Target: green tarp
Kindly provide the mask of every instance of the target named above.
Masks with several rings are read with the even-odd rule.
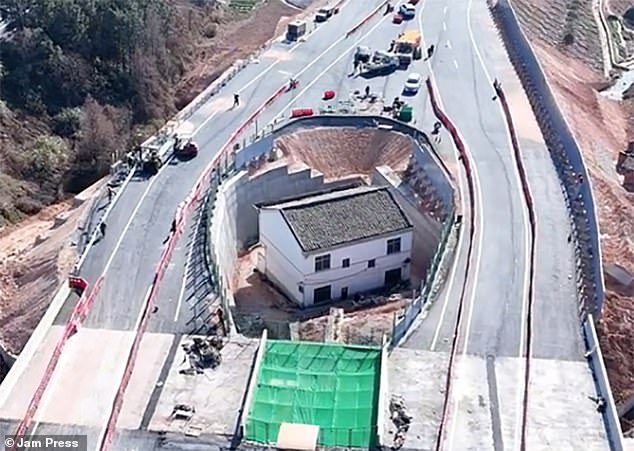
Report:
[[[320,426],[319,444],[326,446],[343,446],[365,448],[373,447],[376,434],[376,424],[380,371],[380,348],[308,342],[268,340],[260,367],[252,404],[249,410],[245,434],[248,440],[263,443],[276,443],[280,424],[284,422],[316,425]]]

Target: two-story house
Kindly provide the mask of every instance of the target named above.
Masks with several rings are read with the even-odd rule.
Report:
[[[384,286],[391,286],[409,278],[410,258],[412,243],[412,225],[387,188],[367,186],[296,198],[272,205],[258,205],[260,242],[264,250],[264,260],[257,266],[287,296],[303,307],[349,297],[355,294]]]

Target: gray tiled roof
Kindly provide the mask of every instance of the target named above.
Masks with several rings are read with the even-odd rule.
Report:
[[[279,208],[282,214],[303,250],[307,252],[311,252],[403,230],[411,228],[411,224],[390,193],[387,188],[362,187],[314,196],[277,205],[272,208]]]

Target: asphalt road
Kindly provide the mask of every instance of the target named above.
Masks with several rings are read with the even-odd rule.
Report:
[[[342,91],[353,83],[347,79],[347,71],[351,64],[351,52],[366,32],[377,35],[389,21],[383,19],[380,27],[373,28],[375,21],[367,25],[351,38],[344,39],[343,34],[378,4],[379,0],[371,2],[352,2],[330,21],[322,26],[304,43],[295,46],[278,42],[230,81],[222,92],[211,99],[188,119],[201,150],[197,159],[186,162],[172,160],[153,178],[134,177],[121,196],[109,217],[106,234],[93,248],[81,270],[81,275],[93,284],[103,273],[105,282],[81,330],[98,329],[132,331],[139,318],[141,308],[148,293],[177,205],[187,196],[195,181],[233,131],[280,86],[288,81],[290,74],[299,74],[300,90],[283,96],[261,116],[260,125],[270,121],[277,115],[288,110],[290,97],[298,100],[320,98],[325,85],[332,83],[322,75],[336,70]],[[204,309],[191,294],[201,289],[197,281],[201,279],[199,253],[189,252],[191,241],[201,241],[196,231],[198,215],[191,215],[185,236],[180,239],[162,283],[157,304],[159,308],[150,324],[150,330],[155,332],[190,333],[204,322]],[[69,298],[56,319],[55,325],[65,325],[77,299]],[[107,404],[108,392],[119,384],[118,377],[112,377],[106,392],[101,394],[98,402]],[[105,361],[123,351],[106,348],[98,350]],[[29,432],[48,430],[56,426],[36,422]],[[231,108],[233,92],[240,92],[241,104],[238,108]],[[64,401],[56,398],[57,394],[47,399],[46,406],[59,406]],[[213,298],[211,287],[203,287],[206,296]],[[67,380],[57,380],[54,375],[52,384],[68,384]],[[68,431],[71,425],[60,425],[59,430]],[[74,400],[77,411],[81,411],[80,400]],[[28,366],[25,373],[39,370]],[[117,361],[125,362],[125,355],[121,354]],[[48,391],[64,392],[49,386]],[[107,417],[107,411],[103,411],[103,424]]]
[[[428,0],[421,18],[426,45],[434,44],[436,48],[431,65],[439,97],[447,113],[460,131],[471,155],[476,175],[476,232],[474,250],[477,260],[472,263],[472,273],[469,277],[465,322],[461,331],[460,351],[479,356],[519,357],[523,351],[523,320],[526,314],[528,218],[505,121],[487,75],[498,78],[505,85],[505,76],[515,76],[503,71],[510,66],[501,42],[487,20],[488,10],[483,2]],[[576,291],[570,274],[574,274],[574,258],[572,247],[567,241],[569,222],[557,175],[543,143],[522,137],[520,144],[537,214],[537,263],[535,281],[535,291],[533,357],[578,360],[582,358],[582,343],[576,311]],[[446,351],[450,349],[463,275],[458,269],[422,325],[412,333],[404,346]],[[456,260],[459,269],[465,266],[467,242],[458,248]],[[468,22],[477,41],[477,50],[468,31]],[[424,121],[429,124],[431,112],[427,109]]]
[[[463,336],[467,353],[479,355],[518,356],[522,336],[521,323],[525,285],[526,217],[505,123],[481,64],[493,65],[500,51],[483,52],[481,62],[466,31],[467,1],[427,0],[424,12],[413,22],[393,26],[388,18],[373,21],[348,40],[338,38],[377,4],[379,0],[352,3],[289,54],[290,44],[278,43],[234,78],[220,94],[211,99],[189,119],[202,152],[197,159],[186,162],[171,161],[152,179],[133,178],[109,217],[107,234],[94,248],[82,269],[82,276],[93,282],[103,273],[106,280],[84,327],[132,331],[150,286],[176,207],[187,195],[196,179],[238,125],[292,74],[299,74],[300,89],[284,95],[258,120],[260,127],[296,105],[318,108],[323,90],[335,89],[340,99],[368,85],[389,100],[400,93],[407,72],[398,72],[389,77],[368,80],[350,75],[353,49],[360,44],[384,49],[400,31],[422,26],[427,43],[435,43],[437,51],[431,62],[437,87],[445,109],[465,138],[478,172],[478,232],[475,238],[479,269],[470,277],[469,326]],[[570,266],[565,238],[567,224],[556,175],[536,143],[521,142],[535,153],[526,160],[540,214],[537,323],[544,326],[535,343],[537,355],[548,357],[579,359],[579,335],[571,316],[575,301],[554,302],[571,296],[569,285],[556,286]],[[208,302],[214,302],[213,288],[207,285],[201,259],[200,211],[189,219],[186,232],[179,241],[163,281],[149,331],[179,334],[192,333],[205,324]],[[463,275],[458,269],[452,282],[423,325],[408,339],[407,346],[448,350]],[[429,131],[434,120],[424,89],[412,99],[417,126]],[[476,30],[482,48],[500,45],[486,30]],[[69,300],[56,319],[56,325],[65,324],[76,300]],[[456,257],[457,268],[465,266],[466,243],[462,244]],[[427,63],[415,61],[410,70],[428,75]],[[44,424],[38,431],[62,431],[73,427]],[[242,106],[231,109],[232,93],[240,91]],[[567,318],[563,327],[557,318]]]

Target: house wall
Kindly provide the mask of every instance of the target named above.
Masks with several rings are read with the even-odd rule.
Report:
[[[340,299],[342,287],[348,287],[348,298],[357,293],[379,288],[384,285],[385,271],[401,267],[401,280],[408,280],[410,275],[410,264],[403,261],[411,257],[413,232],[397,233],[384,237],[330,250],[329,252],[304,255],[287,224],[278,210],[261,210],[260,215],[260,240],[265,249],[266,275],[274,283],[288,296],[300,305],[307,306],[313,305],[314,289],[331,284],[331,294],[334,299]],[[315,257],[329,253],[331,270],[315,272]],[[401,237],[401,252],[387,255],[387,240],[397,237]],[[344,258],[350,258],[350,266],[346,268],[341,267]],[[371,258],[375,260],[375,267],[368,269],[368,262]],[[303,294],[299,288],[303,281]]]
[[[303,296],[298,288],[307,270],[306,261],[298,244],[293,237],[290,229],[279,211],[275,210],[261,209],[259,217],[260,242],[264,249],[265,261],[265,275],[283,292],[291,299],[302,306],[304,302]]]

